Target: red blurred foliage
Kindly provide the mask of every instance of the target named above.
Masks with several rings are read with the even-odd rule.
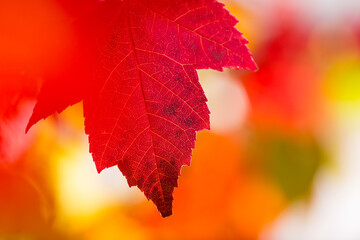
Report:
[[[357,41],[359,50],[360,48],[360,20],[355,26],[355,28],[354,26]]]
[[[41,159],[45,151],[34,148],[32,136],[25,136],[24,130],[28,116],[29,102],[34,101],[39,90],[44,76],[55,69],[65,55],[72,37],[69,22],[63,11],[55,1],[39,0],[28,1],[24,0],[17,1],[0,1],[0,133],[0,231],[1,237],[22,236],[30,236],[40,238],[51,233],[51,228],[53,216],[53,193],[51,193],[47,173],[44,169],[45,164]]]
[[[78,60],[79,50],[79,44],[78,35],[76,35],[75,26],[76,19],[94,5],[97,1],[86,1],[48,0],[21,0],[17,1],[0,1],[0,53],[0,154],[2,162],[7,155],[3,151],[6,146],[2,143],[7,142],[11,142],[11,139],[17,139],[20,132],[16,130],[24,129],[23,121],[18,121],[19,117],[24,118],[24,114],[18,111],[28,102],[34,101],[39,91],[44,79],[50,80],[56,78],[56,80],[61,82],[60,87],[53,90],[56,92],[61,89],[67,89],[66,83],[76,82],[79,66],[73,63]],[[11,125],[13,129],[16,123],[15,136],[9,135],[11,130],[7,125]]]
[[[311,57],[309,46],[309,42],[311,34],[311,28],[288,19],[289,20],[280,22],[278,27],[272,30],[272,35],[268,41],[259,49],[260,55],[256,57],[259,65],[259,71],[255,74],[248,75],[244,77],[244,84],[249,95],[251,107],[251,115],[250,120],[253,124],[264,127],[269,126],[282,129],[306,129],[313,126],[318,122],[320,113],[319,98],[319,68]]]
[[[76,83],[78,78],[79,66],[86,64],[86,58],[80,60],[79,57],[80,46],[87,45],[84,43],[80,43],[79,36],[81,35],[76,28],[75,22],[98,2],[97,0],[77,0],[73,1],[65,0],[20,0],[18,1],[0,1],[0,8],[0,58],[0,115],[7,114],[16,111],[18,105],[22,98],[27,99],[33,99],[35,98],[44,79],[51,81],[55,78],[62,83],[54,91],[64,90],[63,94],[67,94],[66,90],[67,88],[66,83]],[[86,75],[84,71],[80,71],[86,79]],[[80,87],[76,90],[81,90]]]
[[[40,0],[26,1],[28,0],[21,0],[17,1],[0,1],[0,33],[2,37],[0,40],[0,74],[9,73],[22,74],[20,75],[38,73],[50,68],[54,67],[66,48],[64,44],[69,42],[71,38],[68,23],[64,14],[59,7],[54,1]]]

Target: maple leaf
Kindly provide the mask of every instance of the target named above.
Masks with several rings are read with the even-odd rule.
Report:
[[[196,70],[209,68],[219,70],[228,68],[256,70],[256,66],[246,45],[247,41],[235,27],[237,20],[225,9],[224,5],[214,0],[109,0],[101,3],[82,21],[88,26],[82,37],[87,47],[79,46],[92,52],[91,56],[83,60],[93,59],[90,65],[83,64],[78,58],[68,64],[64,76],[69,78],[61,79],[56,77],[44,84],[26,130],[38,121],[56,111],[60,112],[68,106],[82,100],[84,105],[85,131],[89,135],[90,149],[98,171],[117,165],[127,179],[130,186],[136,186],[143,191],[146,197],[154,202],[163,217],[172,215],[172,194],[183,165],[189,165],[196,138],[196,131],[209,128],[209,111],[206,104],[207,100],[199,82]],[[90,78],[80,76],[91,69],[93,73],[85,75]],[[78,65],[80,71],[75,70]]]

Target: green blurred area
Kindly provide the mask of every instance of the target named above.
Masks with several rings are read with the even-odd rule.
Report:
[[[311,192],[312,183],[317,172],[320,168],[327,160],[326,154],[318,141],[312,136],[282,134],[279,132],[257,132],[251,142],[249,147],[250,155],[249,161],[255,161],[269,179],[278,185],[288,199],[292,201],[308,196]]]

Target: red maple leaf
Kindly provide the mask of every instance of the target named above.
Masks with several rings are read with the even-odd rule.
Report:
[[[176,186],[182,165],[189,165],[196,137],[196,131],[209,128],[209,111],[206,104],[207,100],[198,80],[196,69],[212,69],[221,70],[225,67],[238,69],[242,68],[252,70],[257,68],[246,45],[248,41],[234,27],[237,21],[219,2],[212,0],[108,0],[99,4],[96,9],[81,20],[80,29],[79,45],[70,62],[64,64],[64,71],[45,82],[39,96],[27,129],[38,121],[83,99],[86,132],[89,136],[90,149],[98,171],[117,165],[127,179],[130,186],[138,186],[148,199],[154,202],[164,218],[172,214],[173,191]]]

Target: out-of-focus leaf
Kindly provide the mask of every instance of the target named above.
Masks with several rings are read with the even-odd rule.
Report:
[[[321,116],[321,110],[319,102],[319,82],[318,77],[320,73],[315,63],[308,58],[309,52],[309,45],[310,29],[300,27],[298,23],[291,21],[283,22],[274,31],[274,35],[270,37],[264,46],[259,49],[259,71],[255,74],[244,76],[244,84],[249,96],[251,108],[250,115],[250,121],[258,126],[263,126],[291,129],[307,129],[312,127],[318,123]]]
[[[259,131],[254,136],[250,144],[250,161],[256,161],[263,169],[265,174],[278,184],[289,200],[294,200],[305,196],[310,193],[314,177],[322,163],[326,162],[326,156],[318,141],[311,136],[300,134],[289,134],[278,132],[273,132]]]

